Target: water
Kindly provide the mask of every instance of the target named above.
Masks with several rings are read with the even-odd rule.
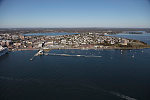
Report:
[[[103,56],[99,58],[74,57],[54,56],[41,56],[37,57],[32,61],[28,60],[38,51],[20,51],[12,52],[4,56],[0,57],[0,100],[150,100],[150,95],[149,97],[150,89],[150,49],[145,49],[141,50],[122,50],[124,51],[118,50],[54,50],[50,53],[56,53],[60,54],[64,53],[71,54],[94,55]],[[149,44],[150,35],[147,36],[139,35],[134,37],[138,39],[148,39],[146,40]],[[132,37],[132,35],[123,35],[121,36]],[[132,57],[134,54],[134,58]]]
[[[52,36],[63,35],[67,35],[80,34],[78,33],[27,33],[29,34],[24,34],[24,36]]]
[[[147,43],[150,44],[150,33],[138,34],[120,34],[122,33],[115,35],[108,35],[111,36],[122,37],[123,38],[134,39],[142,41]]]

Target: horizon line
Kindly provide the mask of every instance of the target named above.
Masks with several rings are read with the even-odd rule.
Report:
[[[123,28],[136,29],[150,29],[150,27],[0,27],[0,29],[15,29],[28,28],[44,28],[42,29],[47,28],[104,28],[106,29],[111,28],[115,28],[113,29],[118,28]]]

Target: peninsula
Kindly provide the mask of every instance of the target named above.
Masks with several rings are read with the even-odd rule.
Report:
[[[10,34],[6,33],[4,34],[0,34],[0,45],[2,45],[4,47],[8,47],[10,51],[11,50],[37,50],[42,49],[46,50],[57,49],[135,49],[150,48],[150,45],[138,40],[135,40],[123,38],[114,37],[105,35],[107,33],[100,33],[88,32],[86,33],[78,33],[61,35],[34,35],[16,34]],[[34,34],[36,34],[35,32]],[[50,32],[49,34],[51,34]],[[56,32],[55,34],[57,34]]]

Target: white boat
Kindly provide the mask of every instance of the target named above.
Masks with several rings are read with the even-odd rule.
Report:
[[[2,47],[0,44],[0,56],[1,56],[7,53],[8,52],[8,48],[6,47]]]

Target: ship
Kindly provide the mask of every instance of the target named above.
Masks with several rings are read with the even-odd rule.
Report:
[[[2,47],[0,44],[0,56],[4,55],[4,54],[8,53],[8,48],[6,47]]]

